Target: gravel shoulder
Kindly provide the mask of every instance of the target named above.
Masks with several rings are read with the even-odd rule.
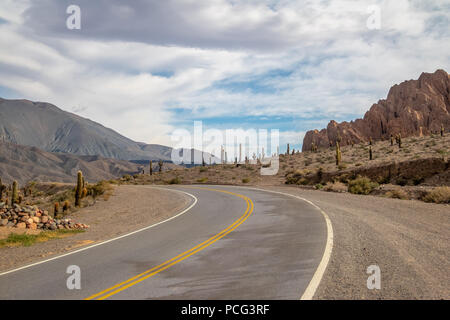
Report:
[[[121,235],[164,220],[178,213],[192,203],[191,198],[178,192],[151,188],[144,186],[129,186],[117,186],[108,201],[100,200],[92,206],[84,208],[68,216],[78,222],[87,224],[91,227],[85,232],[65,238],[52,240],[47,242],[37,243],[29,247],[18,247],[0,248],[0,271],[4,271],[59,254],[64,253],[116,237]]]
[[[303,197],[313,202],[328,214],[332,222],[334,235],[334,243],[332,255],[325,274],[313,299],[450,299],[450,205],[431,204],[413,200],[403,200],[310,190],[291,187],[264,187],[266,189],[284,192]],[[366,271],[369,265],[379,265],[381,272],[381,290],[367,290],[367,280],[369,276]]]

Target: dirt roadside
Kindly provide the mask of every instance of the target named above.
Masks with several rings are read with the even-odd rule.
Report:
[[[192,202],[191,198],[178,192],[168,191],[142,186],[133,186],[129,185],[116,187],[113,194],[108,201],[99,200],[94,206],[81,209],[74,214],[68,216],[76,221],[90,225],[86,232],[78,234],[65,238],[35,244],[29,247],[10,247],[0,248],[0,271],[4,271],[59,254],[116,237],[121,235],[164,220],[178,213]]]
[[[305,190],[293,187],[261,187],[266,189],[288,193],[303,197],[313,202],[328,214],[332,222],[334,235],[334,245],[332,255],[325,274],[313,299],[450,299],[450,205],[431,204],[413,200],[403,200],[310,190]],[[369,276],[366,272],[369,265],[379,265],[381,272],[381,290],[367,290],[367,280]]]

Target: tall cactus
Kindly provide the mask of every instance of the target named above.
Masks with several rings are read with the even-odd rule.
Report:
[[[372,146],[369,146],[369,159],[372,160],[373,160]]]
[[[402,148],[402,145],[401,134],[398,134],[398,144],[399,148]]]
[[[11,205],[15,205],[13,204],[18,203],[18,185],[17,181],[14,181],[12,187],[11,204]]]
[[[2,183],[1,177],[0,179],[0,201],[2,200],[4,188],[5,190],[6,188]]]
[[[163,165],[163,161],[161,160],[160,159],[158,163],[159,167],[159,172],[162,172]]]
[[[290,146],[288,142],[287,146],[287,150],[286,154],[289,155],[290,153]]]
[[[390,136],[390,141],[392,147],[394,143],[394,138],[392,134]]]
[[[153,169],[152,160],[150,160],[149,167],[149,174],[152,175],[153,173]]]
[[[340,145],[338,141],[336,141],[336,165],[338,166],[340,164],[341,160],[341,154]]]
[[[440,132],[442,138],[444,135],[444,133],[445,129],[443,124],[441,124],[441,127]]]
[[[77,184],[75,192],[75,205],[76,207],[80,207],[81,205],[82,194],[83,186],[83,176],[81,171],[78,171],[77,176]]]

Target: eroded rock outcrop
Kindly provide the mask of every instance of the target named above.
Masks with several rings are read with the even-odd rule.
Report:
[[[418,80],[410,80],[391,87],[386,100],[377,101],[363,117],[354,121],[338,123],[333,120],[329,123],[326,129],[308,131],[304,137],[302,151],[309,151],[313,142],[317,147],[327,147],[334,144],[340,136],[342,145],[347,145],[352,143],[367,142],[371,138],[375,140],[388,139],[391,134],[395,135],[400,133],[402,137],[427,135],[433,132],[439,132],[442,124],[446,131],[450,131],[450,76],[445,70],[438,70],[433,73],[422,73]]]

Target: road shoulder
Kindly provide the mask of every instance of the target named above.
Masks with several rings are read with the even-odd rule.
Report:
[[[165,220],[177,214],[191,204],[192,200],[188,195],[172,190],[165,190],[143,186],[117,186],[112,197],[107,201],[100,200],[94,206],[81,209],[68,217],[91,226],[86,232],[74,235],[66,238],[51,240],[47,242],[37,243],[29,247],[10,247],[1,248],[0,272],[5,271],[31,263],[62,254],[113,238]]]
[[[328,214],[333,224],[334,238],[333,252],[325,274],[314,297],[316,299],[450,299],[448,270],[450,269],[450,245],[448,229],[450,231],[450,206],[404,200],[307,190],[290,187],[263,187],[265,189],[289,193],[312,201]],[[372,265],[380,266],[381,273],[381,289],[368,290],[367,285],[367,268]]]

